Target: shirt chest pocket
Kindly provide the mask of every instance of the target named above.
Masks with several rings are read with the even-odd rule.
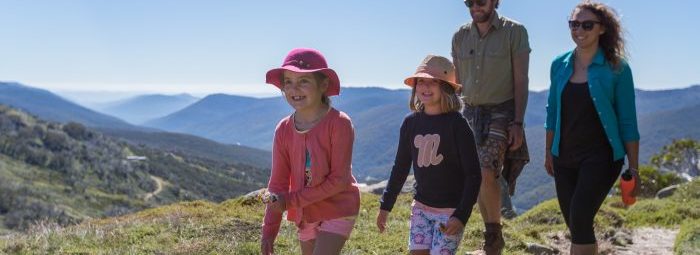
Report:
[[[453,43],[453,57],[462,60],[470,60],[474,58],[475,52],[474,44],[472,36],[470,34],[470,30],[463,30],[460,34],[456,35],[455,41]]]
[[[455,57],[459,59],[459,60],[466,61],[470,61],[474,58],[475,54],[475,49],[474,49],[470,46],[467,44],[463,44],[455,50],[454,58]]]
[[[487,58],[498,61],[505,60],[510,60],[509,54],[509,50],[503,42],[504,39],[491,38],[484,47],[485,48],[484,53]]]
[[[500,70],[503,72],[510,72],[511,61],[509,51],[501,47],[490,47],[488,45],[484,53],[485,55],[483,63],[484,72],[485,71],[491,70],[490,73],[494,70]],[[498,46],[497,44],[493,46]]]

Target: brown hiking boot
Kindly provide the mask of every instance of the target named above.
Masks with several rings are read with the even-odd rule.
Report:
[[[505,244],[502,233],[502,228],[501,224],[497,223],[486,223],[486,230],[484,233],[484,237],[485,241],[483,247],[484,252],[485,250],[486,255],[501,255]]]

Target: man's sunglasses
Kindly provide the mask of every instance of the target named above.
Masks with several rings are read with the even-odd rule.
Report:
[[[474,6],[475,4],[479,6],[480,7],[482,7],[486,5],[488,0],[466,0],[464,1],[467,7],[470,8]]]
[[[568,22],[570,29],[578,29],[580,26],[583,30],[587,31],[591,31],[594,28],[595,24],[599,24],[602,22],[591,20],[581,21],[573,20],[569,20]]]

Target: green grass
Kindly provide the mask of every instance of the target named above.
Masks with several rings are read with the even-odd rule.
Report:
[[[217,161],[181,153],[172,149],[166,150],[155,149],[137,144],[129,144],[122,140],[110,138],[76,123],[68,124],[49,123],[17,110],[0,105],[0,169],[0,228],[23,231],[37,222],[54,222],[64,226],[80,222],[85,219],[113,216],[182,201],[204,200],[220,202],[264,186],[269,174],[265,169],[244,164],[238,160],[254,154],[269,155],[255,150],[223,145],[218,147],[233,148],[225,153],[230,160]],[[149,176],[157,176],[169,184],[154,197],[144,201],[144,197],[156,187]],[[124,160],[127,155],[145,156],[148,160],[135,162]],[[167,136],[173,139],[186,136]],[[176,141],[168,144],[183,144]],[[210,142],[203,145],[214,145]]]
[[[693,220],[685,223],[681,226],[680,231],[676,239],[674,250],[675,254],[681,255],[688,254],[697,254],[700,250],[700,220]]]
[[[80,225],[64,228],[53,226],[40,229],[26,235],[16,235],[4,241],[0,238],[0,251],[11,253],[59,252],[72,253],[120,253],[127,251],[137,254],[162,253],[167,254],[209,254],[216,253],[259,254],[260,225],[264,210],[263,206],[258,204],[247,205],[240,199],[234,199],[218,204],[201,201],[182,203],[147,210],[122,217],[88,221]],[[343,250],[343,254],[407,254],[408,223],[411,199],[409,195],[401,195],[389,219],[386,232],[381,234],[376,230],[375,222],[378,206],[378,196],[371,194],[362,194],[362,208],[352,235]],[[524,252],[526,242],[541,242],[543,237],[542,233],[565,229],[558,215],[558,206],[554,200],[545,203],[517,220],[505,222],[505,233],[507,241],[506,254],[520,254]],[[294,225],[285,221],[276,240],[276,252],[280,254],[298,254],[300,250]],[[477,249],[482,239],[481,232],[483,228],[480,215],[475,210],[466,228],[464,238],[459,253]],[[540,224],[547,222],[554,224]]]
[[[88,221],[80,225],[64,228],[53,226],[37,229],[26,235],[16,235],[4,240],[0,237],[0,251],[22,254],[43,253],[119,253],[150,254],[160,252],[167,254],[200,254],[217,253],[230,254],[242,247],[249,246],[254,249],[259,246],[251,246],[259,235],[259,223],[262,218],[261,205],[243,206],[236,199],[219,204],[201,201],[175,204],[148,210],[122,217]]]
[[[91,220],[71,227],[45,226],[36,228],[26,234],[15,234],[9,237],[0,237],[0,253],[19,254],[65,253],[92,254],[102,253],[113,254],[258,254],[260,230],[264,209],[263,204],[250,204],[239,198],[228,200],[219,204],[202,201],[179,203],[146,210],[121,217]],[[645,226],[682,228],[676,244],[676,253],[697,250],[700,234],[700,218],[697,213],[700,184],[699,180],[686,185],[670,198],[662,200],[650,199],[641,201],[629,208],[624,208],[618,197],[611,197],[605,202],[596,218],[596,232],[601,237],[610,231]],[[411,199],[409,195],[401,195],[393,211],[390,215],[386,232],[381,234],[376,230],[375,221],[378,209],[378,195],[362,194],[361,209],[353,234],[344,247],[343,254],[407,254],[408,224]],[[525,254],[526,243],[533,242],[547,244],[548,235],[557,232],[567,232],[556,200],[548,200],[513,220],[504,220],[504,229],[507,242],[505,254]],[[475,209],[467,225],[459,254],[477,249],[482,241],[481,233],[483,226],[479,213]],[[300,250],[294,224],[284,221],[275,244],[277,254],[298,254]]]
[[[696,219],[700,219],[700,178],[694,181],[681,186],[671,197],[664,199],[650,199],[638,201],[635,205],[631,207],[625,215],[627,225],[636,227],[639,226],[659,226],[671,228],[677,228],[683,223],[689,220]]]
[[[0,161],[9,162],[4,165],[0,165],[0,177],[13,181],[18,185],[26,189],[31,190],[32,194],[31,198],[44,202],[53,204],[65,210],[67,214],[73,215],[75,219],[80,219],[90,217],[96,217],[103,214],[104,208],[108,208],[112,205],[129,205],[134,208],[144,208],[146,207],[143,201],[137,199],[133,199],[121,194],[109,194],[92,187],[88,188],[84,194],[70,194],[71,188],[64,183],[59,173],[47,171],[40,168],[15,161],[0,153]]]

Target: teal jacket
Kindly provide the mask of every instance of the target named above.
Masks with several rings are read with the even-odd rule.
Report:
[[[588,68],[588,82],[591,97],[613,151],[614,160],[624,159],[625,153],[624,142],[639,141],[640,137],[637,124],[634,84],[631,70],[626,61],[621,61],[617,70],[614,70],[605,58],[602,49],[598,50]],[[573,73],[574,63],[574,51],[570,51],[555,58],[551,65],[550,76],[550,88],[548,97],[547,112],[545,127],[546,131],[554,131],[554,138],[551,151],[554,156],[559,156],[559,143],[561,139],[561,96],[564,88]]]

